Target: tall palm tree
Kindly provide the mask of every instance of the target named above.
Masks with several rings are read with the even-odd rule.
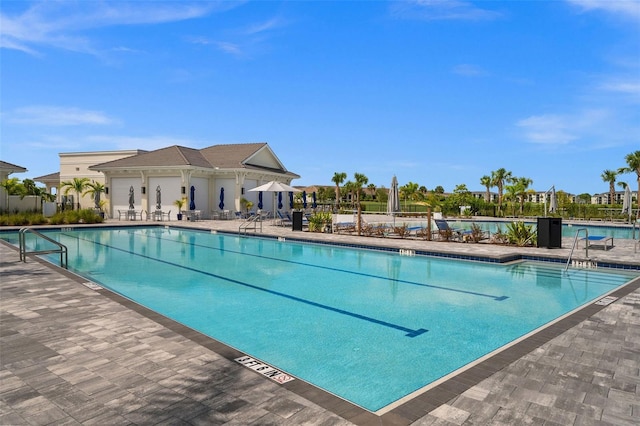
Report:
[[[357,231],[358,235],[361,235],[361,212],[360,195],[362,191],[363,186],[368,183],[368,178],[363,174],[355,172],[354,175],[354,187],[356,194],[356,199],[358,215]]]
[[[608,170],[604,170],[601,176],[604,182],[609,182],[609,205],[613,204],[615,195],[615,184],[618,174],[616,171]]]
[[[345,180],[347,176],[347,174],[343,172],[335,172],[333,178],[331,179],[335,184],[336,185],[335,192],[336,197],[335,202],[336,207],[339,206],[340,200],[340,186]]]
[[[486,188],[485,200],[488,204],[491,200],[490,188],[494,185],[492,183],[492,179],[490,176],[484,175],[486,176],[481,177],[480,181],[481,185],[485,186]]]
[[[512,178],[512,172],[502,168],[491,172],[492,185],[497,187],[498,191],[498,209],[499,213],[502,213],[503,191],[505,182]]]
[[[635,172],[637,176],[637,186],[638,184],[637,193],[637,201],[639,206],[636,217],[640,219],[640,150],[631,153],[625,156],[625,160],[627,163],[628,167],[621,168],[619,171],[626,173],[631,173]]]
[[[67,181],[61,182],[61,189],[64,189],[64,195],[68,195],[69,192],[74,191],[77,197],[77,208],[80,209],[80,196],[84,191],[87,187],[88,183],[90,182],[89,178],[73,178],[73,181]]]
[[[410,181],[406,184],[399,188],[399,191],[405,201],[405,210],[406,208],[406,201],[409,200],[416,201],[418,189],[419,189],[419,184]]]

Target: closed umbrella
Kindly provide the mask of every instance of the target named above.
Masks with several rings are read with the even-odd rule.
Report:
[[[94,201],[95,207],[96,209],[100,209],[100,191],[96,191],[98,190],[94,191]]]
[[[156,210],[161,210],[161,189],[159,185],[158,185],[156,189]]]
[[[317,208],[316,196],[316,192],[314,191],[312,194],[312,206],[314,209]]]
[[[195,188],[196,187],[192,186],[190,188],[190,204],[189,208],[190,210],[194,210],[196,209],[195,200]]]
[[[306,209],[307,207],[307,196],[306,191],[304,191],[302,192],[302,196],[303,208]]]
[[[395,175],[394,175],[391,182],[391,186],[389,191],[388,200],[387,210],[388,214],[393,216],[394,227],[395,225],[395,213],[400,211],[399,196],[399,191],[397,179]]]
[[[133,186],[131,186],[129,192],[129,209],[132,210],[135,208],[134,191]]]
[[[224,188],[222,187],[220,191],[220,201],[218,207],[219,205],[220,210],[223,210],[224,208]]]
[[[632,209],[632,200],[631,191],[628,184],[625,187],[625,191],[623,197],[623,203],[622,212],[620,213],[624,214],[627,213],[629,217],[629,221],[631,219]]]
[[[294,199],[293,192],[289,192],[289,201],[290,209],[293,209],[294,205]]]
[[[553,186],[551,190],[551,194],[549,210],[550,213],[555,213],[557,210],[557,201],[556,197],[555,186]]]
[[[263,209],[263,193],[261,192],[259,192],[258,199],[258,209]]]
[[[278,192],[278,210],[282,209],[283,208],[282,199],[282,192]]]

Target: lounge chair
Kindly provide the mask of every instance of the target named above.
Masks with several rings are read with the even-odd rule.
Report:
[[[587,248],[600,248],[606,251],[614,247],[613,237],[603,236],[588,236],[588,238],[580,238],[576,247],[577,249],[580,241],[585,241]]]
[[[278,221],[277,219],[276,225],[281,226],[290,226],[294,223],[293,222],[290,217],[285,217],[278,209],[277,213]],[[289,216],[288,214],[287,212],[287,216]]]
[[[451,228],[446,220],[442,219],[434,219],[437,229],[437,233],[440,239],[446,241],[457,241],[461,242],[464,241],[464,236],[470,234],[471,231],[466,230],[462,229],[457,229]]]

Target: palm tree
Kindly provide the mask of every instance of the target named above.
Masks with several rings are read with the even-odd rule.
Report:
[[[86,189],[89,182],[89,178],[73,178],[73,181],[67,181],[61,182],[61,189],[64,189],[64,195],[68,195],[69,192],[74,191],[77,197],[77,208],[80,209],[80,196],[82,192]]]
[[[635,172],[637,176],[637,183],[638,187],[637,192],[637,202],[639,203],[639,207],[637,213],[637,218],[640,218],[640,150],[631,153],[625,156],[625,160],[627,163],[628,167],[621,168],[619,171],[623,173],[631,173]]]
[[[490,176],[484,175],[480,180],[481,185],[485,186],[486,188],[485,200],[488,204],[491,200],[490,188],[494,185],[492,183],[492,179]]]
[[[524,177],[515,177],[510,179],[510,181],[513,185],[513,190],[515,197],[519,198],[520,206],[520,214],[524,214],[524,204],[526,196],[528,191],[528,187],[533,183],[532,179]]]
[[[99,182],[92,181],[92,182],[86,184],[86,190],[83,194],[83,196],[86,195],[90,195],[95,201],[96,195],[97,194],[101,194],[105,192],[105,185]],[[95,208],[99,208],[98,204],[97,206],[96,204]]]
[[[335,191],[336,197],[335,201],[336,207],[339,206],[340,200],[340,186],[345,180],[347,176],[347,174],[343,172],[335,172],[333,178],[331,179],[335,184],[336,186]]]
[[[415,201],[417,194],[419,186],[417,183],[413,183],[411,181],[399,188],[399,191],[405,201],[405,211],[407,207],[406,205],[406,201],[409,200]]]
[[[604,182],[609,182],[609,205],[613,204],[614,199],[615,195],[615,184],[618,174],[616,171],[608,170],[604,170],[601,176]]]
[[[503,213],[502,212],[503,190],[505,181],[508,181],[512,176],[512,172],[502,168],[499,169],[491,172],[492,185],[497,187],[498,191],[498,209],[499,213]]]
[[[354,187],[356,194],[356,199],[358,214],[357,232],[359,236],[361,233],[361,212],[360,195],[362,191],[363,186],[368,183],[368,178],[363,174],[355,172],[354,175]]]

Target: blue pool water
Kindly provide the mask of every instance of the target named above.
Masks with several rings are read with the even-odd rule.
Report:
[[[401,256],[396,253],[379,252],[158,227],[149,228],[103,229],[46,232],[69,248],[69,269],[145,306],[369,410],[376,411],[570,311],[630,281],[638,274],[595,270],[571,270],[565,274],[561,265],[527,262],[505,265],[434,258]]]

